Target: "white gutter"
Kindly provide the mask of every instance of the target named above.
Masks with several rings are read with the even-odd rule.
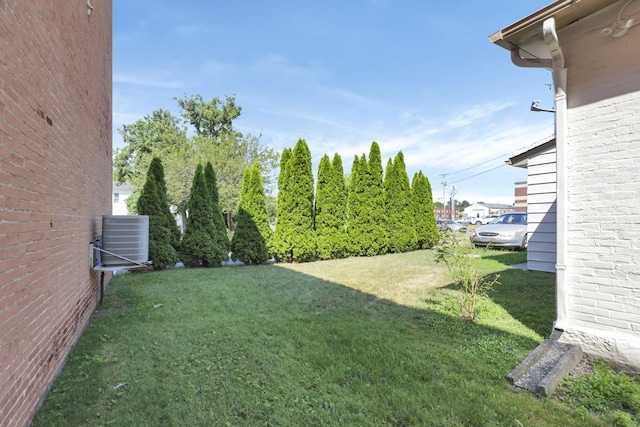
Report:
[[[551,59],[537,59],[521,58],[520,53],[520,48],[516,47],[511,50],[511,59],[514,64],[521,67],[534,67],[551,69],[553,78],[555,93],[554,99],[555,111],[556,164],[557,180],[556,195],[557,217],[556,250],[556,280],[557,318],[554,327],[563,330],[566,324],[567,302],[567,292],[565,287],[566,275],[567,245],[566,246],[568,201],[567,192],[565,183],[567,174],[567,138],[568,130],[566,86],[567,82],[567,70],[565,64],[565,59],[558,39],[554,17],[548,17],[543,22],[542,30],[544,41],[550,52]],[[560,3],[563,7],[569,4]]]
[[[516,47],[511,50],[511,59],[513,63],[517,66],[521,67],[534,68],[542,68],[551,69],[553,68],[553,64],[551,59],[528,58],[524,58],[520,56],[520,47]]]
[[[556,183],[556,263],[556,283],[557,317],[555,328],[564,330],[566,321],[568,293],[566,289],[567,231],[568,196],[566,187],[567,165],[568,112],[566,91],[567,81],[567,70],[563,53],[557,35],[554,18],[548,18],[543,23],[543,37],[550,51],[553,65],[552,70],[555,92],[555,107],[556,161],[557,178]]]

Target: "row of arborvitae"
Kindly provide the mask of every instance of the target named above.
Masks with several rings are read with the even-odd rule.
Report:
[[[341,157],[336,153],[331,161],[325,154],[320,162],[315,193],[310,151],[304,140],[299,140],[294,149],[285,149],[282,154],[278,181],[277,220],[275,234],[271,229],[267,214],[264,187],[259,166],[247,167],[244,173],[234,235],[229,244],[223,216],[218,205],[218,192],[215,173],[210,163],[197,167],[192,185],[184,234],[180,241],[179,232],[167,201],[163,170],[159,159],[153,159],[137,206],[139,214],[150,216],[150,236],[149,255],[156,269],[174,265],[178,258],[187,266],[218,266],[228,258],[228,253],[247,264],[260,264],[271,258],[292,262],[405,252],[433,247],[438,239],[430,183],[421,171],[415,174],[410,185],[402,152],[388,161],[384,178],[379,145],[372,143],[368,161],[365,155],[355,157],[348,185],[345,180]]]
[[[179,229],[169,207],[163,169],[160,159],[155,158],[151,161],[145,183],[137,203],[138,214],[149,216],[149,257],[155,269],[161,269],[174,265],[179,259],[187,266],[218,266],[228,258],[229,245],[223,216],[218,205],[218,193],[216,176],[210,162],[203,169],[200,164],[196,169],[190,194],[188,209],[189,213],[184,233],[181,239]]]
[[[348,185],[345,181],[341,157],[336,153],[332,161],[325,154],[319,165],[317,186],[314,198],[314,183],[309,148],[304,140],[299,140],[294,149],[285,149],[282,154],[278,180],[277,221],[273,240],[272,253],[277,259],[290,262],[302,262],[314,259],[328,259],[349,256],[371,256],[389,253],[397,253],[433,247],[438,240],[430,182],[421,172],[416,173],[410,185],[402,152],[398,153],[394,159],[389,159],[384,178],[380,150],[378,143],[372,143],[368,162],[365,155],[355,157]]]

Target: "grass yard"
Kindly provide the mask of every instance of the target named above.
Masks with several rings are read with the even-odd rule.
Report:
[[[455,289],[450,285],[446,266],[434,263],[432,251],[299,264],[209,269],[175,269],[167,271],[116,275],[102,303],[34,419],[33,426],[462,426],[607,426],[606,417],[574,408],[555,398],[538,398],[525,391],[512,389],[504,378],[536,345],[549,335],[555,312],[554,275],[513,270],[507,266],[525,260],[526,254],[491,250],[478,262],[483,272],[500,274],[500,284],[494,287],[489,299],[481,299],[476,323],[458,321]]]

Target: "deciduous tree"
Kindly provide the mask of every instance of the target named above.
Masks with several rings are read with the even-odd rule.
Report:
[[[187,202],[196,164],[211,161],[216,172],[219,192],[219,206],[223,212],[234,212],[238,205],[240,192],[240,185],[244,168],[258,161],[264,174],[263,178],[266,191],[270,194],[274,185],[271,176],[277,165],[278,155],[274,150],[261,144],[258,136],[244,135],[233,127],[233,120],[240,115],[241,107],[236,105],[234,97],[227,97],[224,102],[217,98],[205,102],[199,94],[178,100],[185,122],[165,110],[157,110],[132,124],[123,126],[119,131],[126,145],[114,151],[114,179],[116,183],[130,182],[134,188],[134,193],[130,198],[130,211],[135,211],[135,201],[144,183],[146,170],[152,157],[157,156],[163,160],[169,202],[186,221]],[[196,131],[194,136],[188,138],[186,125],[193,126]]]
[[[222,134],[234,132],[233,121],[240,116],[242,108],[235,104],[235,97],[230,96],[226,96],[224,103],[218,97],[214,97],[211,101],[206,102],[200,94],[195,95],[185,96],[181,99],[176,99],[179,105],[183,109],[182,115],[195,129],[198,134],[212,138],[217,138]]]
[[[118,185],[128,181],[134,188],[134,192],[127,200],[128,209],[132,213],[136,213],[136,201],[146,179],[146,174],[153,156],[165,159],[165,169],[173,169],[175,156],[170,156],[170,153],[184,153],[187,149],[186,129],[180,125],[180,119],[175,117],[167,110],[159,109],[132,124],[123,126],[119,131],[123,138],[125,145],[114,150],[114,168],[113,179]],[[169,202],[174,204],[180,183],[167,181],[167,189]],[[179,167],[180,163],[176,162],[174,166]]]

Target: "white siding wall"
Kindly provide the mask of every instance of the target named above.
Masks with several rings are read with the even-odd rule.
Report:
[[[555,272],[556,254],[556,150],[555,146],[530,157],[528,161],[528,204],[527,208],[528,218],[528,233],[529,241],[527,255],[527,269],[532,270],[550,272]]]
[[[615,22],[623,1],[603,13],[577,23],[562,32],[560,38],[566,56],[568,72],[569,131],[567,145],[567,245],[568,251],[566,283],[557,285],[564,287],[567,296],[566,333],[567,340],[580,342],[586,351],[600,355],[640,370],[640,54],[640,27],[634,27],[622,38],[602,37],[599,31]],[[640,13],[640,6],[633,2],[624,15]]]

